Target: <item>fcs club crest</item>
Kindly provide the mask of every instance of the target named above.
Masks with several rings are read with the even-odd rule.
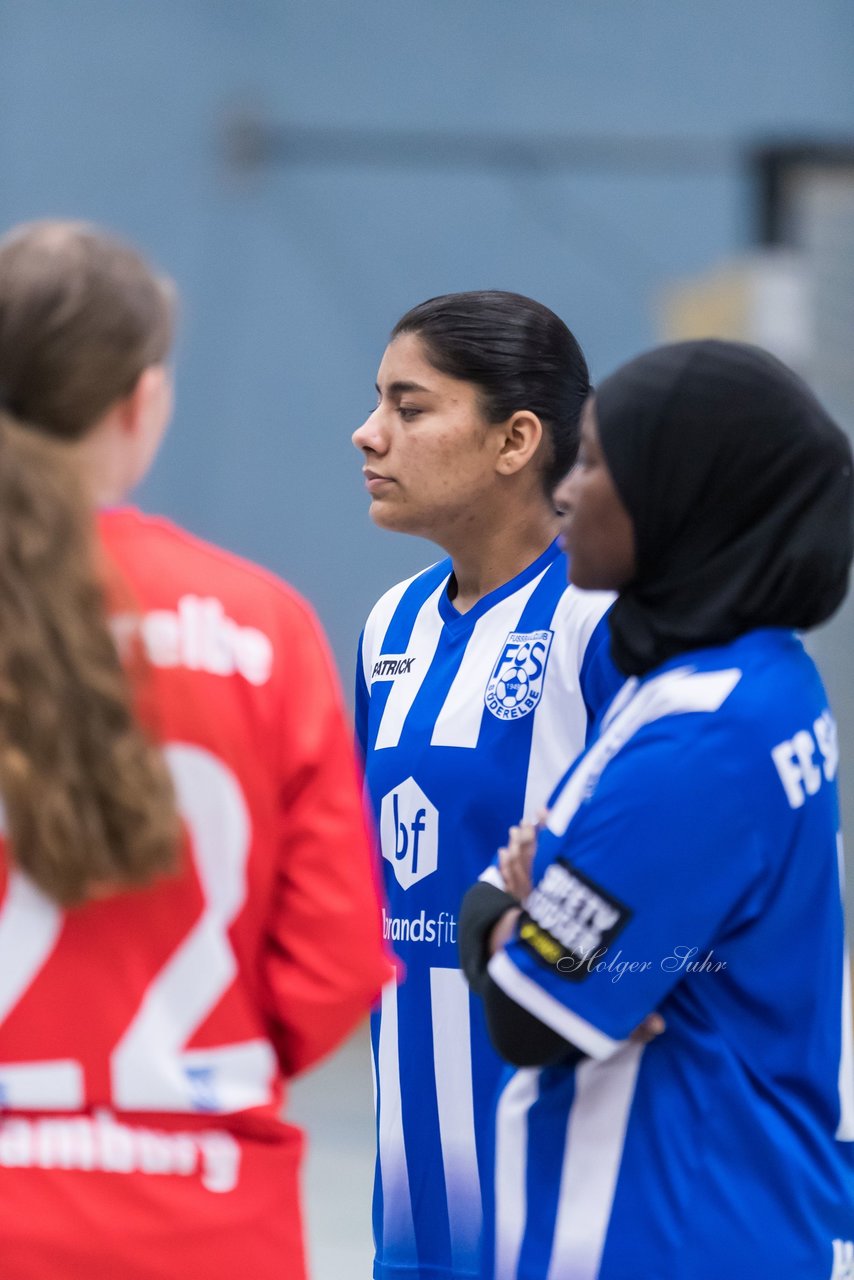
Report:
[[[537,706],[542,694],[543,680],[553,636],[551,629],[528,633],[509,633],[486,687],[484,704],[492,714],[501,720],[515,720],[527,715]]]

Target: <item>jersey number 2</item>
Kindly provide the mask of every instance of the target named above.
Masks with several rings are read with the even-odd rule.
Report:
[[[276,1063],[271,1045],[260,1039],[211,1048],[187,1050],[185,1045],[230,987],[238,967],[226,932],[244,904],[251,831],[249,815],[240,785],[232,772],[210,752],[184,744],[171,744],[164,750],[175,782],[180,811],[189,830],[193,854],[205,901],[204,912],[146,990],[142,1002],[111,1056],[113,1103],[123,1110],[174,1112],[232,1112],[268,1102]],[[62,928],[62,912],[21,875],[12,871],[0,918],[0,1024],[19,1001],[55,948]],[[79,1062],[71,1060],[0,1064],[0,1106],[17,1109],[77,1110],[85,1103],[84,1073]]]

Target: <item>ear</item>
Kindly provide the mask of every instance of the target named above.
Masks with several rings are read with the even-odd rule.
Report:
[[[542,423],[537,415],[527,409],[515,413],[500,428],[502,439],[501,447],[496,459],[496,469],[499,474],[510,476],[519,472],[529,463],[537,451],[543,438],[544,430]]]
[[[157,416],[161,413],[163,405],[169,401],[171,384],[170,374],[163,364],[147,366],[142,372],[130,393],[116,406],[120,423],[123,431],[127,436],[134,438],[147,431],[152,418]]]

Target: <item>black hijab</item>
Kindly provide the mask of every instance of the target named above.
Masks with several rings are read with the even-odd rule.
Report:
[[[708,340],[664,346],[625,364],[599,386],[595,402],[602,448],[617,490],[635,526],[637,574],[619,596],[610,616],[614,660],[624,673],[640,675],[686,650],[726,642],[749,630],[766,626],[807,629],[829,618],[845,597],[854,541],[854,491],[850,442],[798,376],[769,354],[750,345]]]

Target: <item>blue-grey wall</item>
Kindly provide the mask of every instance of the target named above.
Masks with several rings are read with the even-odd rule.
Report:
[[[380,589],[433,554],[425,545],[373,531],[349,434],[372,405],[374,372],[390,325],[413,302],[445,290],[495,286],[529,292],[556,308],[579,333],[596,375],[655,339],[655,295],[665,280],[701,269],[750,241],[752,204],[739,153],[751,140],[792,135],[835,136],[854,128],[854,23],[849,0],[589,0],[207,0],[0,0],[0,224],[43,215],[83,216],[108,224],[135,238],[176,278],[184,298],[177,422],[142,499],[196,530],[260,560],[289,577],[313,599],[328,627],[347,678],[360,620]],[[449,169],[440,165],[272,165],[241,174],[227,164],[222,134],[235,111],[274,123],[516,136],[520,139],[653,137],[692,141],[695,151],[650,170],[645,151],[578,167]]]
[[[578,331],[596,377],[656,339],[656,294],[666,281],[701,270],[751,242],[752,198],[739,155],[747,144],[769,138],[851,135],[854,129],[854,5],[842,0],[0,0],[0,227],[46,214],[90,218],[120,230],[144,246],[177,281],[184,299],[175,428],[141,499],[200,533],[263,562],[293,580],[313,600],[329,630],[347,683],[362,617],[381,590],[434,555],[431,547],[372,529],[350,433],[372,406],[375,372],[390,325],[412,303],[444,291],[478,287],[516,288],[550,303]],[[523,140],[653,137],[696,143],[695,165],[681,152],[677,169],[645,169],[643,157],[561,170],[486,169],[473,173],[436,166],[275,166],[241,174],[225,163],[223,136],[235,112],[275,123],[516,136]],[[854,732],[854,695],[838,684],[836,701]],[[817,642],[832,668],[842,666],[830,632]]]

